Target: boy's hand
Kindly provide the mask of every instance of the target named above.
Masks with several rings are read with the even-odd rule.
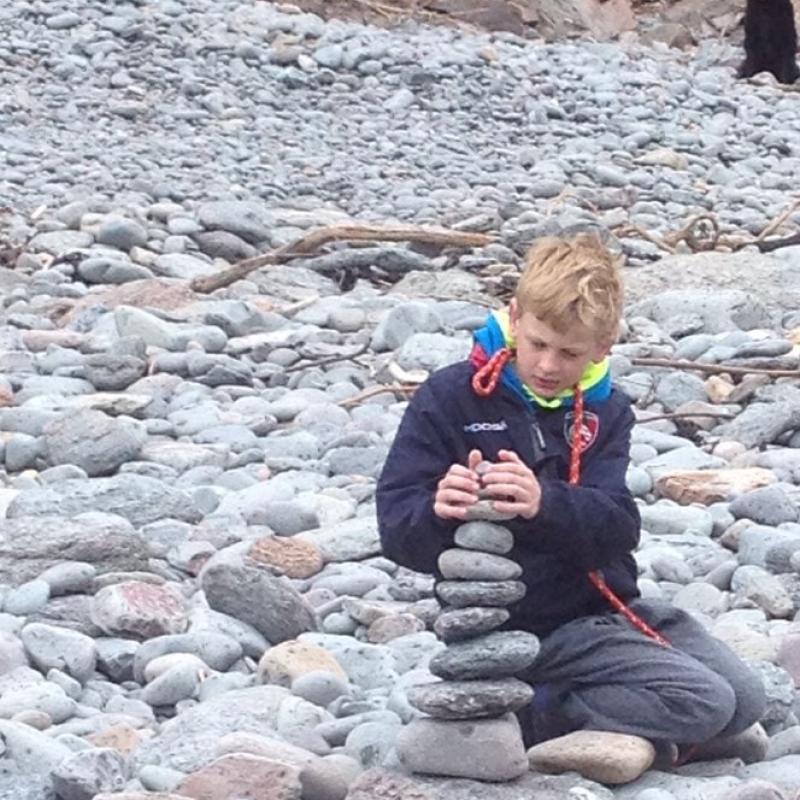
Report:
[[[467,465],[453,464],[438,484],[434,499],[434,513],[439,517],[445,519],[465,519],[468,507],[477,502],[480,485],[480,481],[475,469],[482,460],[482,453],[478,450],[473,450],[469,453]]]
[[[530,520],[539,513],[541,498],[541,487],[534,473],[513,450],[499,450],[498,460],[488,472],[483,475],[483,485],[494,499],[492,503],[494,509],[499,512],[517,515]]]

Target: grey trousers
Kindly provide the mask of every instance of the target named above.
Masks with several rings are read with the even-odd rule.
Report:
[[[541,640],[541,650],[534,665],[520,677],[535,687],[535,698],[519,715],[527,745],[575,730],[600,730],[638,735],[651,740],[694,745],[720,735],[726,736],[741,732],[761,718],[767,702],[762,681],[726,645],[709,634],[699,622],[685,612],[662,601],[635,600],[630,608],[673,645],[667,649],[638,631],[619,613],[582,617],[563,626]]]

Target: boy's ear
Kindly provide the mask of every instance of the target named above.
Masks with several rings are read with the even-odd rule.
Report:
[[[509,303],[509,315],[512,333],[512,334],[516,335],[516,329],[521,315],[518,302],[517,302],[516,298],[512,298]]]
[[[610,354],[611,348],[613,344],[613,340],[603,338],[597,341],[592,349],[591,358],[593,362],[598,363]]]

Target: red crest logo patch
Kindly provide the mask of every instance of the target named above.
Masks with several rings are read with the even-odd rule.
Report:
[[[584,412],[580,434],[581,448],[581,452],[585,452],[596,440],[599,430],[599,419],[597,415],[591,412]],[[564,424],[564,434],[568,445],[572,445],[573,430],[574,424],[574,413],[571,411],[566,414]]]

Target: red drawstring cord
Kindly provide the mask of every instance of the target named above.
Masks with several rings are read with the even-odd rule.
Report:
[[[667,639],[652,628],[629,608],[608,586],[599,571],[589,571],[588,576],[590,581],[616,611],[620,613],[636,628],[645,635],[665,647],[671,646]],[[576,386],[574,392],[574,416],[572,429],[569,472],[569,484],[576,487],[580,481],[581,441],[581,432],[583,425],[584,402],[583,393],[580,387]]]
[[[612,607],[616,611],[620,613],[637,629],[663,646],[670,647],[669,641],[652,628],[629,608],[608,586],[599,571],[590,571],[588,575],[589,580]],[[496,351],[488,361],[475,372],[472,381],[472,388],[478,396],[485,397],[493,393],[499,381],[504,367],[514,354],[512,349],[505,347]],[[581,433],[583,425],[584,405],[583,393],[579,385],[574,388],[574,415],[571,439],[569,474],[569,485],[579,486],[581,461]]]
[[[506,364],[513,356],[513,350],[507,347],[503,347],[496,351],[487,362],[476,371],[472,379],[472,387],[476,394],[482,397],[488,396],[494,392],[503,370]]]

